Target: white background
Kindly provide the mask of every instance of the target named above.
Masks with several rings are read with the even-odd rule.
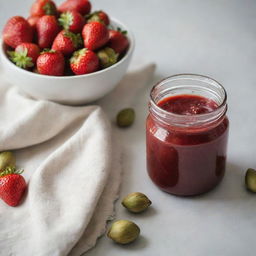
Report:
[[[248,167],[256,167],[256,0],[250,0],[125,0],[93,0],[94,9],[102,9],[123,22],[133,30],[136,38],[136,47],[135,56],[146,61],[154,61],[157,65],[157,69],[153,82],[170,75],[185,72],[202,74],[210,76],[222,83],[228,92],[229,116],[231,123],[227,171],[224,180],[215,190],[202,196],[190,198],[182,198],[169,195],[158,190],[151,182],[146,174],[145,157],[145,130],[144,125],[147,112],[147,103],[149,88],[137,95],[135,107],[137,115],[136,124],[130,129],[122,131],[125,150],[124,155],[124,179],[121,192],[122,196],[130,192],[139,191],[146,193],[153,200],[153,205],[150,210],[140,215],[133,215],[128,213],[120,206],[120,202],[116,203],[117,218],[126,218],[135,221],[141,228],[141,238],[136,242],[127,246],[118,246],[105,237],[99,240],[96,247],[89,252],[87,256],[124,256],[128,255],[161,256],[171,255],[176,256],[255,256],[256,246],[256,196],[247,192],[244,187],[244,173]],[[0,26],[1,30],[7,18],[16,15],[28,15],[28,9],[31,4],[32,0],[0,0]]]

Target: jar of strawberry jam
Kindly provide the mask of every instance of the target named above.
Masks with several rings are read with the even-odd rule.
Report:
[[[150,96],[149,109],[149,113],[146,124],[147,160],[147,167],[148,173],[153,182],[160,188],[165,191],[172,194],[185,196],[196,195],[206,192],[212,189],[220,182],[224,175],[225,169],[229,121],[226,116],[227,106],[227,97],[225,89],[216,81],[208,77],[190,74],[182,74],[169,77],[161,81],[152,88]]]

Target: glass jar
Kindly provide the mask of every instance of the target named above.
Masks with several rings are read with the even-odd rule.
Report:
[[[165,191],[172,194],[186,196],[201,194],[213,189],[222,179],[225,171],[227,143],[229,122],[226,116],[227,106],[227,97],[225,89],[217,81],[205,76],[190,74],[182,74],[169,77],[161,81],[152,88],[150,96],[149,109],[149,113],[146,124],[147,162],[147,167],[148,173],[153,182],[160,188]],[[160,102],[170,99],[170,105],[172,98],[177,96],[182,98],[197,97],[206,99],[216,104],[216,108],[206,113],[184,114],[170,112],[161,107]],[[180,104],[179,108],[184,108],[187,106]]]

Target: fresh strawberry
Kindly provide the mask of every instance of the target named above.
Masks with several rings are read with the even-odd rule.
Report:
[[[32,42],[33,38],[33,33],[32,29],[27,20],[22,17],[18,16],[14,16],[8,20],[3,30],[3,39],[5,43],[13,48],[24,42]]]
[[[85,23],[85,19],[84,18],[81,14],[76,11],[68,11],[66,12],[61,14],[60,19],[59,17],[59,22],[64,29],[76,33],[80,33],[82,30]]]
[[[75,52],[70,60],[70,66],[73,72],[77,75],[79,75],[91,73],[97,71],[99,67],[99,60],[96,54],[92,51],[85,48],[84,48]]]
[[[87,15],[91,10],[91,3],[87,0],[67,0],[61,4],[58,9],[61,13],[69,11],[76,11],[83,15]]]
[[[38,16],[40,17],[46,15],[57,15],[57,10],[56,6],[54,2],[50,0],[36,0],[31,7],[30,12],[30,16]]]
[[[33,67],[36,63],[36,61],[40,53],[40,49],[39,48],[36,44],[30,43],[20,43],[15,49],[15,51],[8,51],[8,55],[9,55],[12,62],[13,62],[19,67],[26,69]]]
[[[90,50],[95,50],[103,46],[108,42],[109,38],[109,33],[107,27],[103,24],[99,22],[92,22],[87,24],[86,24],[83,29],[82,34],[84,41],[84,46]]]
[[[33,29],[36,29],[36,24],[40,17],[41,16],[31,16],[27,18],[27,20],[30,25]]]
[[[46,15],[44,16],[42,16],[38,21],[36,25],[37,27],[38,40],[38,44],[40,47],[41,48],[50,48],[57,34],[59,33],[60,29],[57,20],[54,16]]]
[[[37,22],[38,21],[40,17],[38,16],[31,16],[27,18],[27,20],[31,27],[33,32],[33,42],[37,42],[37,30],[36,26]]]
[[[75,34],[69,31],[63,30],[57,35],[53,43],[52,48],[53,50],[62,52],[63,55],[70,55],[76,50],[83,44],[81,35],[79,34]]]
[[[63,57],[62,53],[54,50],[44,50],[40,55],[37,60],[37,70],[39,74],[49,75],[54,76],[61,76],[64,74],[65,62],[64,55]]]
[[[121,31],[121,29],[117,29],[119,30],[109,30],[109,37],[110,35],[108,46],[113,49],[114,49],[115,52],[120,54],[124,52],[128,47],[129,46],[129,42],[126,36],[125,36],[127,32],[125,31]]]
[[[107,27],[110,23],[110,20],[108,16],[105,12],[101,11],[95,11],[97,12],[93,12],[93,13],[86,16],[88,24],[90,22],[97,21],[102,23],[106,25]]]
[[[18,171],[13,167],[7,167],[4,171],[0,171],[0,198],[7,204],[14,207],[15,206],[19,205],[26,189],[27,187],[25,179],[20,175],[23,171]]]

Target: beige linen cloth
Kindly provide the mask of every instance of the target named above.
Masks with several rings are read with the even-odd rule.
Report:
[[[111,126],[108,116],[104,114],[103,109],[109,116],[113,116],[121,107],[129,107],[137,91],[148,83],[154,71],[154,65],[148,65],[127,74],[116,90],[97,103],[98,105],[75,107],[61,105],[46,101],[34,100],[22,94],[15,88],[6,85],[3,76],[0,72],[0,151],[13,150],[16,156],[18,167],[25,169],[24,176],[28,184],[28,190],[21,205],[15,208],[7,206],[4,202],[0,200],[0,256],[79,256],[95,245],[97,238],[105,232],[106,221],[112,218],[114,213],[114,202],[117,198],[121,179],[120,149],[117,144],[116,128]]]

